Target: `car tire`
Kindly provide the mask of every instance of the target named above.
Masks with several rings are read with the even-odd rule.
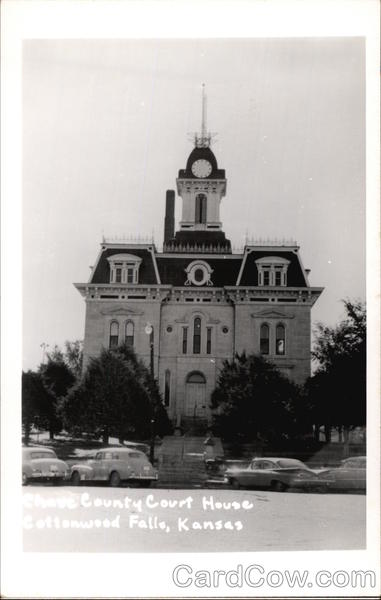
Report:
[[[272,481],[271,485],[271,489],[274,491],[278,492],[282,492],[286,491],[287,487],[284,483],[278,480],[274,481]]]
[[[79,486],[81,482],[81,480],[80,475],[78,471],[74,471],[71,476],[71,481],[72,485],[77,486]]]
[[[28,478],[26,474],[24,473],[22,473],[22,485],[24,486],[28,484]]]
[[[109,481],[109,485],[112,487],[119,487],[119,486],[121,482],[120,474],[116,471],[114,471],[110,474]]]
[[[233,489],[237,489],[237,490],[241,488],[241,485],[237,479],[234,478],[230,480],[230,484]]]

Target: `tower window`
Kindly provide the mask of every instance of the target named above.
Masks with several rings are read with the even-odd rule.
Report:
[[[125,341],[127,345],[132,346],[134,345],[134,325],[132,321],[128,321],[126,324],[125,335]]]
[[[211,328],[207,328],[207,337],[206,348],[206,352],[207,354],[211,354],[211,336],[212,330]]]
[[[182,353],[185,354],[187,353],[187,343],[188,333],[188,329],[187,327],[183,327],[183,332],[182,349]]]
[[[170,402],[170,371],[166,369],[165,373],[165,377],[164,396],[164,404],[167,408],[168,407]]]
[[[285,329],[284,325],[280,324],[278,324],[276,328],[276,354],[279,355],[284,355],[285,353]]]
[[[269,353],[269,326],[266,324],[262,324],[260,328],[260,353],[263,355],[268,355]]]
[[[202,194],[197,194],[196,198],[195,213],[195,222],[198,223],[202,224],[206,223],[207,202],[207,198],[206,195],[201,193]]]
[[[201,319],[197,316],[194,320],[194,324],[193,343],[193,353],[196,354],[200,354],[201,348]]]
[[[119,340],[119,323],[116,321],[112,321],[110,325],[110,329],[109,346],[111,348],[115,348],[118,346]]]

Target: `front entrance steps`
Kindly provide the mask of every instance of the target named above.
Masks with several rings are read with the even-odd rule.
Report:
[[[172,436],[166,436],[163,440],[158,457],[158,465],[159,475],[158,482],[159,486],[178,487],[182,488],[191,487],[202,487],[208,478],[205,467],[204,457],[205,445],[205,436],[191,436],[187,435],[182,437]],[[220,438],[213,438],[214,445],[213,448],[215,456],[222,456],[224,452]]]
[[[208,422],[206,418],[202,418],[198,417],[196,419],[192,417],[184,417],[184,415],[181,419],[181,427],[185,434],[185,435],[195,437],[205,436],[208,429]]]

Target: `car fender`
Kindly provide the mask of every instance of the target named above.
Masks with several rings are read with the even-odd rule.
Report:
[[[94,472],[94,470],[91,466],[87,465],[76,464],[71,466],[71,470],[72,472],[75,471],[81,472],[92,473]]]

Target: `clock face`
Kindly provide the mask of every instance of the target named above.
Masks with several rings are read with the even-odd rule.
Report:
[[[212,166],[209,161],[208,161],[204,159],[200,159],[195,161],[192,165],[191,169],[193,174],[194,175],[199,178],[204,178],[209,176],[212,171]]]

